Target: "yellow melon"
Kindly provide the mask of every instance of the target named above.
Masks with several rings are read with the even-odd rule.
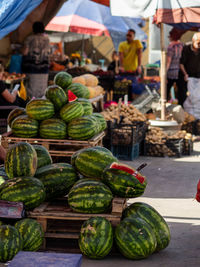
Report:
[[[86,84],[84,85],[88,86],[92,86],[91,87],[97,86],[99,81],[98,82],[98,78],[94,75],[90,74],[85,74],[81,76],[84,77]]]
[[[90,97],[88,98],[94,98],[96,95],[96,89],[95,91],[94,87],[88,87],[88,89],[90,93]]]
[[[85,78],[81,76],[77,76],[77,77],[72,78],[72,83],[79,83],[83,85],[87,85],[86,84]]]
[[[102,86],[98,85],[99,86],[95,86],[94,88],[96,91],[96,96],[97,96],[104,93],[104,88]]]

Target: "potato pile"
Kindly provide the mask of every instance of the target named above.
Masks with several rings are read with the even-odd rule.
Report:
[[[186,112],[185,113],[185,119],[182,125],[181,129],[186,131],[188,133],[193,133],[193,128],[195,127],[193,127],[195,119],[196,118],[192,115]]]
[[[144,114],[143,114],[131,104],[127,105],[122,104],[120,105],[111,105],[105,110],[101,113],[104,117],[106,121],[111,121],[113,122],[121,116],[123,116],[122,124],[131,124],[136,121],[146,121],[146,118]]]
[[[183,139],[183,147],[184,155],[185,153],[186,155],[190,148],[190,142],[192,142],[192,137],[191,133],[187,133],[186,131],[182,130],[173,135],[167,135],[161,128],[157,127],[151,127],[147,133],[146,136],[145,140],[146,148],[146,155],[149,156],[170,156],[168,157],[176,156],[178,152],[178,147],[177,149],[175,143],[172,143],[172,140],[175,139],[177,140],[177,145],[179,141],[179,140]]]

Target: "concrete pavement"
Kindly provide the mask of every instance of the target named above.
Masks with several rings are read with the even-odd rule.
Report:
[[[168,247],[164,250],[158,253],[155,253],[145,260],[135,261],[128,260],[122,256],[108,256],[102,260],[96,261],[83,258],[83,267],[129,267],[133,266],[140,267],[195,267],[200,266],[200,204],[194,199],[196,192],[197,183],[200,178],[200,142],[194,143],[194,151],[192,155],[179,158],[167,158],[139,157],[138,160],[123,162],[137,168],[141,163],[145,162],[149,165],[141,171],[147,177],[148,183],[146,190],[143,196],[138,198],[129,200],[129,203],[137,201],[142,201],[148,203],[158,210],[160,214],[164,217],[170,227],[171,235],[171,241]]]

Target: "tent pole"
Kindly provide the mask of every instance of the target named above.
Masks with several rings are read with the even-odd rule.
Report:
[[[160,32],[160,36],[161,54],[161,72],[160,76],[161,82],[161,120],[166,120],[166,58],[167,56],[164,43],[164,27],[163,23],[161,23]]]

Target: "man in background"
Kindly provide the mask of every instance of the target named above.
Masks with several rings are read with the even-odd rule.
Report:
[[[135,30],[131,29],[129,29],[126,35],[126,41],[120,43],[119,46],[120,70],[125,71],[137,72],[137,74],[141,74],[142,72],[141,64],[142,54],[142,48],[143,48],[142,44],[139,40],[135,40]]]

